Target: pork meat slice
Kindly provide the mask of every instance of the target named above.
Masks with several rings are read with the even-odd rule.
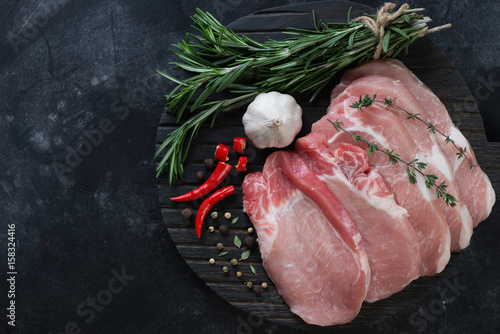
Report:
[[[310,168],[335,196],[349,214],[360,233],[367,253],[371,272],[370,285],[365,300],[371,302],[388,297],[395,293],[400,291],[413,280],[419,277],[421,260],[418,240],[415,231],[408,219],[407,211],[396,203],[392,192],[377,171],[369,167],[366,150],[349,144],[343,144],[331,154],[327,147],[327,138],[322,134],[312,133],[297,140],[295,149]]]
[[[495,193],[489,178],[481,169],[478,164],[471,146],[468,141],[460,131],[453,123],[445,106],[435,94],[412,72],[400,61],[395,59],[384,59],[386,60],[369,61],[347,71],[343,76],[340,83],[332,92],[332,99],[338,95],[353,81],[361,77],[371,75],[382,75],[402,82],[411,92],[426,112],[426,121],[436,125],[444,134],[449,134],[451,139],[460,147],[464,147],[476,166],[471,169],[466,159],[457,159],[456,150],[453,146],[445,143],[443,138],[438,143],[453,169],[454,175],[463,198],[472,218],[474,227],[489,216],[496,199]]]
[[[423,109],[412,93],[400,81],[387,77],[376,75],[362,77],[351,82],[332,102],[332,106],[339,106],[342,101],[350,105],[359,98],[361,92],[370,96],[377,94],[377,99],[383,101],[387,99],[396,99],[397,106],[387,106],[382,103],[376,103],[377,108],[370,107],[363,109],[365,113],[372,112],[376,113],[380,108],[393,113],[399,118],[418,147],[420,161],[428,163],[425,173],[436,175],[438,179],[438,183],[445,182],[448,187],[447,192],[455,196],[457,200],[455,206],[450,206],[444,201],[439,201],[441,208],[444,212],[451,235],[451,251],[459,251],[469,245],[473,230],[473,224],[471,215],[459,189],[453,170],[438,144],[443,139],[437,134],[430,133],[425,124],[417,120],[408,119],[408,114],[399,108],[401,108],[422,118],[427,118],[427,111]]]
[[[367,256],[359,233],[348,214],[324,183],[317,178],[302,160],[297,153],[290,151],[278,151],[270,155],[267,159],[262,172],[247,174],[242,185],[244,208],[254,225],[259,238],[259,246],[265,270],[292,311],[308,323],[324,326],[347,323],[356,317],[367,292],[370,274]]]
[[[386,155],[376,152],[369,157],[369,165],[376,168],[394,194],[396,202],[408,211],[410,221],[417,235],[422,260],[420,271],[421,276],[436,274],[444,269],[450,258],[450,232],[443,212],[434,191],[426,188],[423,178],[417,174],[418,184],[410,184],[404,166],[391,163]],[[345,103],[342,108],[336,108],[337,114],[329,113],[312,125],[312,132],[324,134],[328,141],[328,146],[331,152],[338,148],[342,143],[355,143],[350,135],[342,131],[338,132],[328,120],[342,122],[345,130],[355,133],[367,140],[378,145],[381,150],[392,150],[400,155],[403,160],[408,161],[418,158],[418,148],[402,123],[396,115],[381,108],[375,112],[357,112]],[[359,141],[355,144],[366,150],[366,144]]]

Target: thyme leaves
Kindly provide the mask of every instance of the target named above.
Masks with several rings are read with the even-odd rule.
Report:
[[[384,100],[376,100],[376,93],[371,97],[367,94],[364,96],[360,95],[359,100],[350,105],[350,107],[358,110],[359,111],[363,111],[363,108],[368,108],[375,103],[381,103],[389,107],[394,107],[402,111],[407,114],[406,120],[411,120],[418,121],[425,125],[428,131],[433,134],[437,134],[443,137],[446,144],[452,144],[457,151],[456,155],[458,159],[466,159],[471,169],[476,166],[473,161],[471,157],[466,154],[467,148],[465,147],[459,147],[456,143],[451,137],[451,134],[446,134],[439,129],[438,129],[436,125],[424,120],[419,113],[412,113],[400,106],[395,103],[396,98],[392,99],[384,98]]]
[[[452,207],[455,206],[457,201],[455,197],[446,191],[448,186],[445,182],[437,183],[438,177],[433,174],[427,174],[424,172],[427,166],[428,165],[417,158],[410,161],[403,160],[399,154],[394,152],[394,150],[386,149],[382,149],[376,144],[351,131],[345,129],[343,122],[336,120],[335,122],[328,119],[328,120],[338,132],[342,131],[350,135],[355,142],[356,143],[361,142],[367,145],[367,151],[369,155],[378,152],[385,154],[388,158],[391,164],[396,164],[400,163],[404,165],[408,176],[409,181],[412,185],[417,183],[417,174],[421,175],[424,179],[426,188],[430,189],[434,187],[436,196],[443,199],[447,205]]]

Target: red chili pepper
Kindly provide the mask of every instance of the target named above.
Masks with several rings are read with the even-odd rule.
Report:
[[[246,138],[240,137],[236,137],[235,139],[234,137],[233,148],[234,152],[240,153],[244,153],[243,152],[246,147]]]
[[[219,143],[216,148],[216,150],[214,156],[217,160],[225,162],[225,161],[229,160],[228,154],[229,152],[229,147]]]
[[[236,171],[239,172],[244,172],[246,171],[247,161],[247,157],[243,156],[240,156],[238,162],[238,164],[236,166]]]
[[[195,200],[203,196],[208,193],[220,184],[231,170],[232,166],[223,162],[219,161],[215,169],[209,178],[201,185],[197,188],[185,194],[172,198],[171,197],[171,201],[181,202]]]
[[[233,185],[230,185],[215,192],[209,197],[203,201],[197,213],[195,224],[197,234],[199,239],[201,236],[201,230],[204,220],[206,216],[213,206],[215,204],[227,196],[235,194],[235,189]]]

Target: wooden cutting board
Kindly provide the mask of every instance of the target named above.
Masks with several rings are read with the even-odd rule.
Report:
[[[241,121],[245,109],[219,116],[214,128],[202,128],[190,151],[185,164],[184,181],[169,187],[166,177],[161,178],[158,185],[164,220],[179,252],[194,272],[223,299],[246,312],[257,312],[269,320],[295,327],[308,326],[302,320],[291,312],[268,277],[262,265],[258,249],[252,250],[250,257],[233,268],[230,263],[231,258],[239,259],[243,250],[235,247],[233,241],[236,235],[242,240],[250,235],[247,230],[252,224],[242,209],[242,195],[240,186],[245,174],[232,172],[224,184],[233,184],[237,189],[236,195],[224,200],[214,208],[220,214],[218,219],[206,218],[201,239],[197,238],[194,227],[194,215],[201,201],[179,204],[171,202],[168,198],[190,191],[200,184],[195,175],[197,171],[204,171],[206,176],[211,173],[203,167],[203,160],[212,156],[217,144],[222,143],[230,146],[235,136],[245,136]],[[484,170],[498,169],[500,157],[491,155],[491,143],[487,143],[480,114],[468,89],[457,71],[443,52],[426,37],[413,44],[408,56],[399,58],[426,84],[430,87],[446,106],[454,122],[469,140]],[[343,22],[347,20],[347,13],[351,7],[351,17],[357,17],[367,12],[374,13],[373,9],[359,4],[346,1],[323,1],[313,3],[285,6],[264,10],[242,18],[232,23],[229,27],[239,34],[243,34],[261,41],[270,38],[282,38],[280,31],[287,27],[313,28],[312,9],[323,22]],[[411,283],[407,288],[385,300],[371,304],[365,303],[356,319],[346,326],[360,326],[372,324],[383,318],[396,315],[403,310],[415,307],[431,290],[460,258],[460,254],[454,254],[447,268],[438,276],[421,278]],[[300,136],[307,134],[313,123],[324,115],[329,102],[328,95],[336,80],[312,104],[305,99],[297,99],[303,109],[304,123]],[[244,154],[249,158],[249,172],[260,171],[265,160],[272,150],[258,150],[250,144]],[[169,132],[178,126],[172,117],[166,114],[161,119],[156,140],[159,146]],[[244,286],[246,281],[252,281],[255,287],[266,281],[269,285],[267,289],[262,289],[258,295]],[[184,219],[179,212],[186,207],[191,208],[194,214],[190,219]],[[219,242],[223,243],[227,255],[220,257],[215,245]],[[222,223],[230,226],[227,235],[222,235],[217,229]],[[232,218],[239,217],[235,224],[221,216],[226,212],[231,212]],[[237,155],[232,152],[229,163],[236,165]],[[217,262],[212,266],[207,261],[213,257]],[[206,229],[210,226],[215,226],[215,232],[211,233]],[[223,273],[222,266],[229,267],[229,273]],[[497,189],[498,178],[491,178]],[[236,270],[244,274],[240,279],[236,275]],[[251,272],[250,264],[256,269],[256,275]]]

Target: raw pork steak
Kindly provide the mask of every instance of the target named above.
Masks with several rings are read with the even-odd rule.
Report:
[[[375,153],[370,156],[369,163],[376,168],[394,194],[396,202],[408,211],[410,222],[416,231],[419,242],[422,261],[421,266],[421,276],[432,275],[443,270],[450,259],[450,233],[444,214],[437,199],[433,191],[425,188],[423,178],[419,179],[417,184],[410,184],[405,169],[398,164],[392,164],[383,153]],[[327,114],[312,126],[312,132],[324,134],[327,139],[331,152],[344,143],[355,143],[350,135],[343,132],[337,132],[329,121],[342,121],[344,129],[360,135],[369,141],[375,143],[383,150],[389,149],[401,154],[401,158],[406,161],[410,161],[418,157],[418,148],[397,116],[381,108],[373,112],[358,112],[346,102],[338,106],[336,112]],[[355,144],[366,150],[366,144],[359,142]]]
[[[365,300],[371,302],[388,297],[393,294],[400,291],[413,280],[419,277],[421,260],[418,240],[415,231],[409,221],[407,211],[395,202],[392,192],[376,170],[369,168],[366,150],[349,144],[343,144],[332,153],[328,150],[326,136],[316,133],[312,133],[297,140],[295,149],[311,169],[336,197],[349,214],[360,233],[367,252],[371,272],[370,285]]]
[[[448,187],[446,191],[456,197],[457,201],[455,206],[450,206],[440,199],[438,202],[445,215],[451,234],[451,251],[458,251],[468,246],[472,235],[473,225],[472,218],[459,189],[453,170],[438,144],[443,138],[429,132],[425,124],[417,120],[408,120],[408,115],[403,109],[422,118],[427,118],[427,112],[421,106],[410,91],[399,81],[387,77],[376,75],[371,75],[359,78],[350,83],[348,87],[332,101],[332,106],[338,106],[343,101],[350,105],[359,98],[360,94],[372,96],[377,93],[377,100],[396,99],[397,106],[386,106],[382,103],[376,102],[377,108],[371,107],[364,109],[363,113],[378,113],[380,109],[391,112],[399,118],[413,140],[417,147],[417,151],[420,161],[427,163],[426,173],[436,175],[440,183],[444,181]],[[360,113],[355,109],[351,108],[354,113]],[[394,146],[395,151],[399,152],[398,148]]]
[[[402,82],[410,91],[426,112],[426,120],[437,126],[443,133],[448,134],[460,147],[464,147],[476,166],[471,169],[466,159],[457,159],[456,150],[453,146],[445,143],[443,139],[436,141],[442,150],[453,169],[454,176],[457,181],[459,189],[472,218],[474,227],[489,216],[496,199],[494,190],[488,177],[479,166],[469,143],[460,131],[453,123],[446,108],[437,96],[400,61],[395,59],[385,59],[387,60],[368,61],[347,71],[342,78],[341,82],[332,92],[332,99],[338,95],[353,81],[364,76],[375,75],[385,76]],[[470,184],[473,179],[475,184]]]
[[[369,283],[370,270],[365,249],[358,231],[347,213],[323,182],[318,179],[295,152],[279,151],[270,155],[267,159],[262,173],[253,173],[246,176],[242,186],[244,194],[243,202],[245,210],[254,224],[259,237],[259,245],[264,267],[293,313],[298,315],[308,323],[324,326],[347,323],[356,317],[365,298]]]

